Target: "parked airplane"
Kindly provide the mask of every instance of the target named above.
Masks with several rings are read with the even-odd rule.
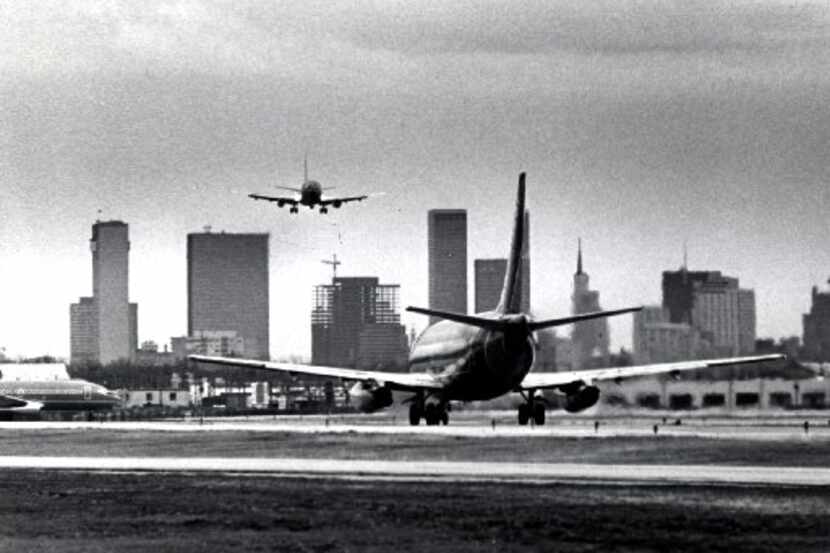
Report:
[[[300,188],[277,186],[277,188],[291,191],[299,194],[299,196],[287,197],[271,196],[259,194],[249,194],[249,197],[258,200],[263,200],[277,203],[278,207],[282,207],[287,204],[290,205],[290,213],[297,213],[301,204],[313,210],[318,205],[320,208],[320,213],[324,214],[328,212],[328,205],[336,208],[340,208],[342,204],[355,201],[361,201],[369,197],[368,195],[353,196],[347,197],[323,197],[323,188],[318,181],[309,180],[308,176],[307,159],[304,159],[304,181]]]
[[[110,409],[120,404],[121,400],[117,393],[97,384],[78,379],[69,380],[45,380],[31,381],[12,380],[6,381],[0,380],[0,414],[19,413],[24,414],[37,412],[42,410],[63,411],[86,411]]]
[[[582,314],[562,318],[536,321],[520,310],[521,284],[520,276],[525,206],[525,174],[521,173],[519,180],[509,259],[499,303],[495,310],[473,315],[413,307],[406,310],[444,319],[426,328],[413,345],[409,355],[409,373],[394,373],[194,355],[189,359],[215,364],[330,377],[356,382],[349,394],[363,412],[372,412],[393,404],[393,391],[410,392],[409,422],[417,426],[423,418],[428,425],[447,424],[450,401],[488,400],[510,392],[519,392],[524,399],[518,410],[518,422],[523,425],[531,420],[540,425],[545,423],[545,400],[535,394],[539,390],[554,389],[565,395],[565,409],[569,412],[577,412],[591,407],[598,401],[600,392],[595,382],[720,366],[780,359],[782,355],[767,355],[566,372],[531,373],[536,349],[533,332],[544,328],[637,311],[640,307]]]

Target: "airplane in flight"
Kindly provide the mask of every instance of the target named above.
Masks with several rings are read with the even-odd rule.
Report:
[[[298,213],[300,206],[307,206],[310,210],[318,206],[321,214],[327,214],[329,206],[339,208],[344,204],[349,202],[362,201],[370,196],[364,195],[344,197],[323,197],[323,188],[318,181],[308,179],[307,157],[304,161],[304,181],[300,188],[277,186],[277,188],[291,191],[298,195],[287,197],[273,196],[251,193],[248,197],[258,200],[276,202],[278,207],[290,205],[289,213]]]
[[[111,409],[121,404],[121,399],[117,393],[97,384],[82,379],[71,379],[67,380],[0,380],[0,414],[32,414],[42,411],[87,411]]]
[[[576,371],[541,373],[532,372],[536,347],[534,332],[546,328],[638,311],[641,307],[594,312],[547,320],[535,320],[520,310],[522,247],[525,219],[525,173],[520,173],[509,258],[499,302],[495,310],[472,315],[408,306],[407,311],[438,317],[442,319],[427,327],[412,345],[409,356],[409,373],[396,373],[196,355],[188,356],[193,361],[222,365],[327,377],[356,382],[348,392],[362,412],[373,412],[394,404],[393,392],[408,392],[409,424],[418,425],[424,419],[427,425],[448,424],[450,403],[493,399],[507,393],[518,392],[524,400],[518,407],[518,423],[525,426],[531,420],[539,426],[545,423],[546,401],[536,393],[550,388],[564,395],[564,409],[569,412],[579,412],[596,404],[601,394],[596,382],[611,380],[619,382],[628,378],[721,366],[781,359],[783,355],[764,355]]]

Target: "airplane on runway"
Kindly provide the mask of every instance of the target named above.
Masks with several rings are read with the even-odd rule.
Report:
[[[327,213],[329,205],[338,209],[345,203],[364,200],[370,195],[364,195],[345,197],[323,197],[323,187],[316,180],[309,180],[308,176],[307,157],[304,161],[304,181],[300,188],[277,186],[277,188],[291,191],[299,194],[299,196],[287,197],[271,196],[259,194],[248,194],[251,199],[276,202],[278,207],[290,205],[290,213],[298,213],[300,204],[313,210],[317,205],[321,214]]]
[[[566,412],[579,412],[596,404],[601,393],[595,382],[729,365],[781,359],[783,355],[767,355],[552,373],[532,373],[536,344],[533,334],[536,330],[637,311],[643,307],[594,312],[547,320],[534,320],[520,309],[521,285],[521,257],[525,218],[525,173],[520,173],[509,259],[498,306],[492,311],[471,315],[408,306],[410,311],[443,319],[426,328],[412,346],[409,356],[409,373],[392,373],[333,367],[268,362],[196,355],[188,356],[195,361],[223,365],[329,377],[356,382],[349,392],[362,412],[373,412],[391,405],[394,391],[412,393],[408,399],[410,424],[417,425],[424,419],[427,425],[448,424],[449,402],[487,400],[512,392],[519,392],[525,401],[518,407],[518,423],[525,426],[531,419],[537,426],[545,423],[545,400],[535,394],[540,390],[553,389],[564,395]]]
[[[116,392],[109,390],[103,386],[79,379],[68,380],[44,380],[36,381],[0,380],[0,414],[32,414],[41,411],[86,411],[111,409],[121,404],[121,399]]]

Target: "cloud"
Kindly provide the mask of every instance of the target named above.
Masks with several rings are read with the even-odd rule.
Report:
[[[670,53],[721,52],[729,50],[747,50],[765,52],[810,42],[827,46],[830,10],[826,4],[723,2],[704,0],[657,2],[607,1],[579,3],[527,0],[520,2],[473,2],[392,4],[378,10],[368,10],[344,24],[344,32],[358,44],[367,49],[382,49],[413,54],[466,53],[542,54],[556,52],[574,52],[584,54],[626,55],[644,53]]]

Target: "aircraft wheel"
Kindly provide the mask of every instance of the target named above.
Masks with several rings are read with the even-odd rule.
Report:
[[[410,425],[415,426],[419,425],[423,414],[421,409],[419,405],[415,403],[412,403],[409,408],[409,421]]]
[[[435,404],[428,404],[425,409],[425,413],[424,417],[428,426],[433,426],[438,424],[440,415],[437,408]]]
[[[441,424],[445,426],[448,425],[449,419],[448,414],[445,409],[441,411],[440,418]]]
[[[524,404],[519,405],[518,410],[518,420],[519,424],[523,426],[528,424],[530,417],[530,409],[528,405],[523,403]]]
[[[327,208],[321,208],[320,211],[321,214],[326,214],[328,212]]]
[[[535,425],[541,426],[545,424],[545,418],[546,412],[545,405],[540,402],[536,402],[533,406],[533,418]]]
[[[298,213],[298,209],[296,207],[292,207],[289,211],[291,214],[295,214]]]

